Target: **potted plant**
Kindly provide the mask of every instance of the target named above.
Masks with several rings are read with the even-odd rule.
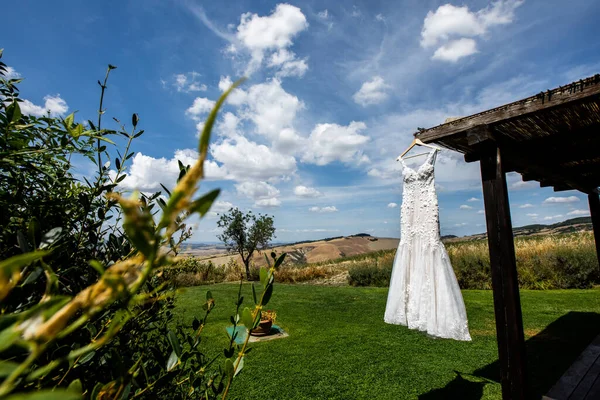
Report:
[[[259,325],[254,329],[250,331],[250,334],[255,336],[266,335],[270,333],[272,326],[275,322],[277,316],[276,311],[272,310],[267,310],[265,311],[261,311],[261,317]]]

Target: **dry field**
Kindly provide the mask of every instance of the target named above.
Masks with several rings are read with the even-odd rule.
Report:
[[[335,260],[344,257],[349,257],[369,253],[380,250],[389,250],[397,248],[399,239],[393,238],[360,237],[355,236],[336,239],[289,245],[279,246],[272,249],[278,254],[287,253],[287,264],[307,264],[323,262]],[[218,250],[214,250],[210,255],[210,249],[202,250],[205,254],[199,253],[187,253],[185,252],[181,255],[188,255],[197,257],[201,261],[206,261],[210,260],[214,265],[224,265],[229,263],[232,259],[241,264],[241,258],[237,255],[230,255]],[[265,264],[264,256],[256,253],[252,260],[256,266],[260,266]]]

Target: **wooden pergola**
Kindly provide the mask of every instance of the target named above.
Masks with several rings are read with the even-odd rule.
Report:
[[[524,99],[415,133],[424,143],[433,143],[463,153],[466,162],[480,162],[491,267],[499,358],[503,399],[526,399],[525,345],[511,220],[506,178],[506,173],[515,171],[521,174],[524,181],[538,181],[542,187],[553,187],[554,191],[577,190],[588,195],[597,252],[600,260],[600,202],[598,188],[600,184],[600,75],[596,75]]]

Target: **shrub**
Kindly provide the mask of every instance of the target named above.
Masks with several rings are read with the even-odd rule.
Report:
[[[135,195],[129,198],[118,192],[118,183],[124,179],[125,164],[133,155],[129,145],[144,132],[137,129],[139,117],[133,114],[131,132],[105,130],[101,126],[104,109],[99,110],[97,123],[88,120],[89,129],[75,122],[73,113],[65,118],[32,117],[21,114],[16,80],[5,80],[6,65],[0,62],[0,199],[2,231],[0,237],[0,361],[2,365],[0,397],[29,398],[79,398],[84,393],[91,399],[149,398],[226,397],[234,376],[241,371],[248,341],[238,348],[233,339],[221,353],[226,357],[223,363],[215,363],[216,358],[208,359],[199,348],[201,334],[215,303],[209,291],[202,315],[194,319],[190,327],[178,326],[172,322],[173,291],[165,290],[156,271],[171,264],[180,244],[192,234],[184,220],[195,213],[204,216],[218,195],[218,189],[194,199],[201,178],[212,126],[218,109],[232,88],[221,96],[205,125],[200,140],[198,161],[192,166],[180,165],[180,174],[176,187],[163,198],[160,193]],[[272,268],[260,270],[262,292],[254,307],[240,310],[243,299],[238,295],[236,313],[249,329],[257,322],[261,308],[269,302],[273,288],[273,273],[283,260],[282,255]],[[84,184],[73,178],[71,156],[87,157],[97,165],[97,175]],[[128,138],[123,154],[106,150],[110,134]],[[103,99],[109,73],[116,67],[109,65],[104,83],[99,82]],[[197,272],[209,276],[216,272],[208,268]],[[114,171],[110,171],[106,160],[114,161]],[[159,220],[155,220],[157,207],[162,209]]]
[[[348,283],[353,286],[366,286],[389,287],[393,265],[394,254],[388,253],[381,257],[377,257],[356,262],[348,271]]]
[[[516,237],[515,242],[515,248],[519,285],[522,289],[556,289],[589,288],[600,282],[600,276],[593,235],[591,232],[525,237]],[[488,245],[486,240],[480,240],[469,242],[457,242],[446,245],[454,269],[461,288],[466,289],[490,289],[492,285]]]

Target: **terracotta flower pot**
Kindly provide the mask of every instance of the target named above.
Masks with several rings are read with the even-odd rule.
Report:
[[[272,327],[273,321],[271,320],[261,320],[258,327],[250,331],[250,334],[256,336],[266,335],[270,333]]]

